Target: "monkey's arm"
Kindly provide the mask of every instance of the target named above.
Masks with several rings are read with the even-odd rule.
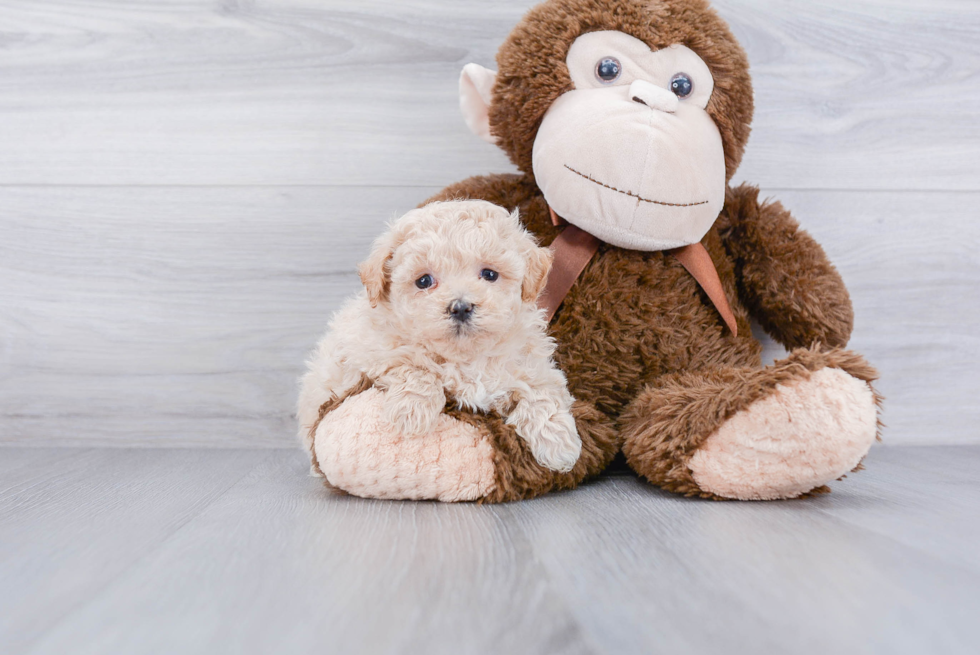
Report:
[[[435,201],[443,201],[461,199],[484,200],[498,205],[512,211],[531,198],[539,193],[535,185],[527,180],[526,176],[514,174],[495,174],[497,175],[477,176],[452,184],[424,202],[423,205]]]
[[[828,346],[844,346],[849,339],[853,325],[853,311],[849,294],[838,272],[829,261],[823,249],[778,202],[759,204],[757,187],[743,185],[727,191],[725,206],[718,223],[720,233],[728,251],[735,261],[739,293],[750,312],[773,338],[789,348],[808,346],[817,341]]]

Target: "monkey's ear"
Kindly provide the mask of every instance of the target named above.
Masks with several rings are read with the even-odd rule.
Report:
[[[550,248],[544,247],[536,247],[531,252],[528,258],[527,268],[522,285],[522,298],[525,303],[535,302],[545,288],[553,260],[553,254]]]
[[[496,139],[490,134],[489,116],[488,112],[492,99],[492,91],[497,73],[474,63],[470,63],[464,67],[460,77],[459,87],[460,91],[460,105],[466,124],[474,134],[491,144],[496,144]]]
[[[371,253],[367,259],[358,266],[358,270],[361,281],[366,290],[369,301],[372,307],[377,307],[380,302],[387,299],[390,286],[390,276],[387,266],[394,253],[394,240],[391,234],[387,232],[378,238],[375,242]]]

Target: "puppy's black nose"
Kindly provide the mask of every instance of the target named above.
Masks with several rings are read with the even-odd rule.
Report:
[[[471,317],[475,306],[472,303],[459,299],[452,301],[448,308],[448,312],[454,321],[461,323],[467,322]]]

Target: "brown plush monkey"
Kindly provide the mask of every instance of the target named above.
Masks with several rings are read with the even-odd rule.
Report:
[[[472,131],[504,149],[522,173],[471,178],[447,188],[433,199],[480,198],[519,211],[529,230],[556,249],[556,270],[564,264],[567,280],[555,293],[551,331],[558,343],[557,360],[569,379],[583,454],[572,473],[559,474],[538,466],[521,439],[498,417],[450,411],[469,447],[482,449],[483,485],[470,484],[475,458],[421,457],[409,469],[429,486],[434,473],[468,490],[429,495],[458,500],[508,501],[573,486],[604,469],[621,449],[630,467],[651,482],[670,491],[709,498],[758,499],[790,498],[817,491],[859,465],[878,433],[877,397],[871,385],[876,373],[859,355],[841,349],[850,338],[853,316],[847,289],[820,247],[779,203],[760,203],[754,186],[728,187],[749,135],[753,106],[747,58],[723,21],[701,0],[548,0],[530,11],[499,49],[498,74],[470,64],[461,77],[461,107]],[[760,344],[750,335],[749,316],[791,351],[785,359],[763,369]],[[325,408],[346,404],[345,427],[368,422],[371,406],[358,407],[356,393]],[[318,451],[332,414],[327,414],[316,433]],[[365,454],[379,435],[364,433]],[[443,435],[447,453],[461,443]]]

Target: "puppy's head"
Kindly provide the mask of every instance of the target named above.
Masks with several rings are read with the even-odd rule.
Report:
[[[543,290],[552,261],[550,249],[538,247],[520,223],[517,215],[485,201],[453,201],[433,203],[412,211],[395,221],[377,241],[370,256],[358,269],[372,307],[382,306],[392,314],[394,328],[402,331],[404,337],[442,353],[478,349],[501,341],[515,325],[536,309],[535,301]]]

